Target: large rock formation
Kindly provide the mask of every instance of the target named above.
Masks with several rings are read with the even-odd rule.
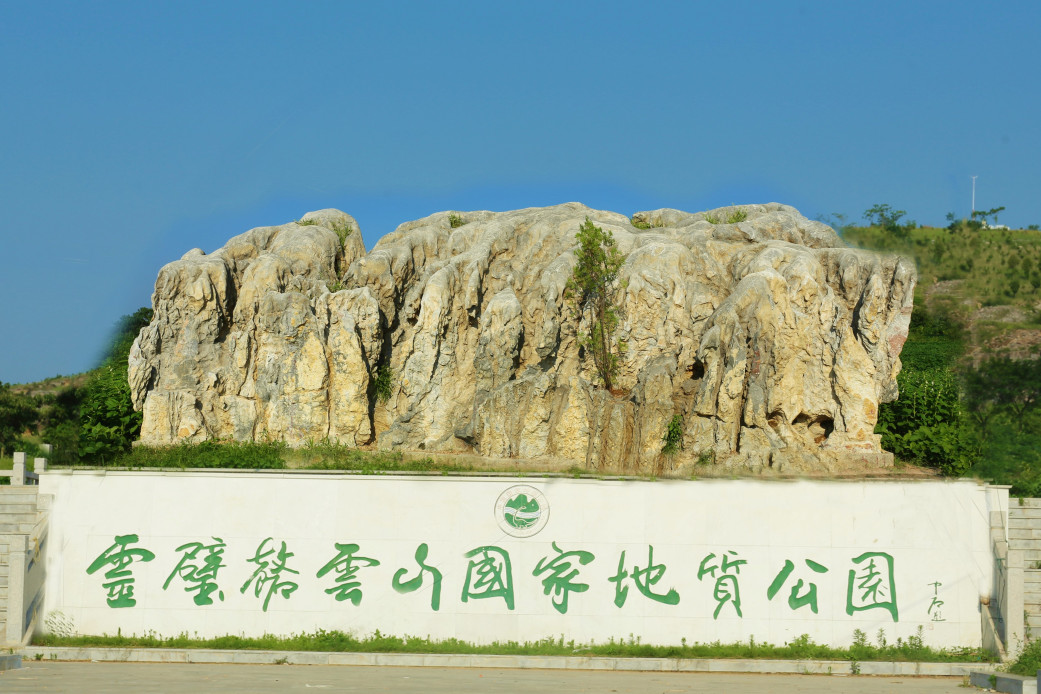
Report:
[[[873,433],[879,403],[895,399],[900,350],[907,333],[916,274],[910,261],[846,247],[832,229],[780,204],[749,205],[694,214],[668,209],[625,216],[572,204],[507,212],[444,212],[401,225],[366,254],[355,219],[334,209],[310,213],[299,222],[250,230],[208,255],[197,249],[161,269],[153,296],[154,322],[142,331],[130,355],[130,378],[135,406],[144,410],[143,443],[155,444],[207,439],[283,439],[293,444],[322,439],[392,448],[474,452],[491,456],[567,459],[595,469],[646,470],[713,459],[723,465],[800,470],[830,468],[852,458],[883,466],[890,459]],[[577,335],[586,329],[564,295],[575,262],[576,232],[586,217],[612,233],[626,259],[615,296],[620,318],[617,337],[626,344],[614,393],[604,392]],[[682,415],[683,449],[663,462],[663,436],[674,415]],[[376,396],[375,378],[390,375],[389,400]]]

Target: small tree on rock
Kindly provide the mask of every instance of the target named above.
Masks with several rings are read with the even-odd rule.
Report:
[[[618,350],[614,346],[613,334],[618,322],[617,311],[612,301],[612,295],[619,271],[626,258],[617,249],[612,233],[594,225],[587,217],[576,236],[579,246],[576,253],[578,261],[567,284],[566,293],[578,310],[580,315],[587,318],[590,326],[589,333],[580,336],[581,344],[591,353],[598,373],[606,389],[611,390],[613,385],[612,379],[618,369]]]

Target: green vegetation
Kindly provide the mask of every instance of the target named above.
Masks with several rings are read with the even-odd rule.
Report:
[[[458,459],[447,458],[438,459],[428,456],[420,458],[410,458],[399,452],[377,451],[365,451],[343,444],[328,441],[310,442],[298,449],[288,449],[284,455],[289,467],[310,470],[333,470],[359,472],[365,474],[377,474],[383,472],[447,473],[454,472],[469,472],[473,470],[472,466]]]
[[[607,390],[611,391],[618,366],[618,356],[623,346],[614,347],[615,340],[613,336],[618,320],[616,307],[613,302],[613,293],[618,274],[625,258],[617,249],[612,233],[594,225],[587,217],[576,236],[579,246],[576,253],[577,261],[567,285],[566,291],[580,314],[589,318],[590,334],[580,336],[581,344],[593,358],[596,369]]]
[[[378,368],[372,381],[372,390],[375,400],[381,403],[387,403],[390,399],[393,393],[394,373],[389,365],[383,364]]]
[[[706,448],[700,452],[696,461],[696,465],[701,466],[715,464],[716,460],[715,450]]]
[[[893,452],[899,459],[935,468],[947,475],[957,476],[968,472],[978,456],[978,441],[962,402],[956,364],[963,351],[962,335],[959,327],[944,315],[931,314],[923,307],[913,313],[909,336],[901,355],[903,367],[897,379],[900,395],[899,400],[880,406],[876,433],[881,434],[883,447]]]
[[[84,387],[80,410],[79,452],[81,457],[90,460],[103,460],[129,451],[132,442],[138,438],[142,420],[142,413],[134,411],[131,401],[128,379],[128,358],[133,342],[141,328],[147,326],[152,317],[152,309],[142,308],[132,315],[123,317],[120,321],[102,364],[94,371]]]
[[[13,449],[21,440],[21,434],[37,419],[37,405],[31,397],[11,390],[10,385],[0,382],[0,458],[10,455]]]
[[[735,209],[728,215],[726,219],[726,223],[731,224],[742,222],[747,220],[748,216],[746,211],[742,209]]]
[[[462,217],[453,213],[449,213],[449,223],[451,228],[457,228],[466,224]]]
[[[161,447],[138,446],[112,457],[96,463],[106,467],[147,468],[175,468],[286,469],[287,465],[283,459],[288,447],[282,442],[228,442],[207,441],[195,444],[187,443]]]
[[[868,222],[869,226],[877,227],[886,233],[902,239],[907,237],[908,233],[916,227],[915,223],[900,225],[899,220],[907,214],[904,210],[895,210],[887,204],[877,204],[864,212],[864,217]]]
[[[663,437],[663,443],[662,454],[668,456],[672,456],[679,452],[683,447],[682,443],[683,429],[683,414],[674,414],[667,426],[666,431]]]
[[[331,228],[337,235],[341,249],[345,247],[346,239],[353,233],[353,229],[349,222],[339,220],[331,223]],[[294,222],[300,226],[315,226],[320,225],[319,220],[312,218],[308,219],[299,219]]]
[[[1025,230],[986,229],[971,220],[957,220],[945,228],[900,226],[898,232],[879,226],[860,227],[846,226],[841,228],[841,234],[848,243],[868,249],[901,254],[915,259],[919,272],[919,284],[916,289],[916,310],[923,306],[934,312],[944,313],[967,329],[969,346],[991,350],[998,346],[984,344],[997,335],[980,329],[989,324],[1003,331],[1018,328],[1038,329],[1041,313],[1035,307],[1041,299],[1041,235]],[[974,316],[982,307],[1009,307],[1003,311],[984,312],[994,316]]]
[[[345,221],[337,221],[332,224],[332,229],[337,235],[341,249],[345,247],[347,238],[353,233],[353,229],[349,223]]]
[[[900,399],[880,407],[877,433],[882,434],[883,446],[902,460],[932,467],[947,475],[969,474],[1012,486],[1012,495],[1041,496],[1041,413],[1035,404],[1041,400],[1041,362],[1036,357],[1041,351],[1041,238],[1035,232],[986,228],[979,219],[958,220],[951,214],[946,228],[918,227],[914,222],[902,223],[905,211],[877,204],[863,214],[871,226],[841,226],[842,236],[853,245],[913,257],[920,271],[910,332],[901,354],[903,369],[898,378]],[[1002,208],[977,213],[976,218],[996,217]],[[1015,348],[1017,360],[1003,350]]]
[[[727,214],[725,218],[722,218],[718,215],[714,213],[705,213],[704,220],[712,224],[732,224],[741,222],[747,220],[748,216],[747,212],[743,209],[739,208],[735,208]]]
[[[409,458],[399,452],[367,451],[343,444],[326,440],[309,442],[298,448],[293,448],[282,442],[255,442],[209,441],[153,447],[139,445],[126,452],[97,462],[104,467],[132,468],[187,469],[213,468],[226,469],[280,470],[290,469],[351,471],[372,474],[383,472],[413,472],[434,473],[463,472],[472,470],[472,466],[453,460],[436,460],[432,457]]]
[[[631,225],[636,228],[643,230],[649,230],[653,226],[648,222],[637,220],[634,216],[630,220]]]
[[[1009,665],[1008,670],[1011,674],[1034,677],[1041,668],[1041,640],[1036,639],[1028,643],[1013,663]]]
[[[5,454],[13,450],[26,451],[28,459],[43,454],[39,447],[40,442],[52,443],[54,450],[50,458],[52,464],[67,464],[105,462],[128,451],[140,432],[141,415],[132,409],[127,373],[129,352],[138,332],[151,321],[152,309],[142,308],[132,314],[120,318],[98,368],[81,376],[66,378],[57,377],[40,383],[13,387],[0,384],[0,446]]]
[[[688,644],[685,639],[678,646],[660,646],[641,644],[639,637],[611,639],[606,643],[580,643],[559,638],[548,638],[533,642],[497,641],[490,644],[477,644],[453,638],[440,640],[413,636],[397,637],[375,632],[370,636],[361,637],[335,630],[327,631],[320,629],[313,632],[287,636],[268,635],[254,638],[231,635],[206,639],[181,634],[173,637],[164,637],[151,633],[141,636],[60,636],[52,634],[37,634],[32,645],[44,646],[131,648],[202,648],[211,649],[341,652],[425,653],[609,657],[707,658],[812,659],[856,662],[867,661],[980,662],[992,660],[990,653],[977,649],[934,649],[924,645],[920,635],[891,644],[884,643],[884,636],[877,647],[856,636],[850,648],[844,649],[815,644],[807,634],[781,646],[754,641],[725,644],[718,642]]]

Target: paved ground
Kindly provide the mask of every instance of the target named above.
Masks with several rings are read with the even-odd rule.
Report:
[[[208,692],[262,694],[273,692],[374,692],[430,694],[493,693],[552,694],[585,692],[600,694],[738,694],[762,693],[776,694],[815,693],[868,694],[895,692],[902,694],[963,694],[971,690],[963,688],[963,678],[853,677],[802,675],[751,675],[729,674],[616,672],[329,666],[93,663],[26,661],[24,669],[0,672],[0,691],[6,693],[135,694],[203,694]]]

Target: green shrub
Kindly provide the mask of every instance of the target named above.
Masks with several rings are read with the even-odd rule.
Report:
[[[961,405],[958,380],[952,369],[946,366],[922,369],[904,369],[898,377],[900,395],[897,401],[880,406],[876,430],[882,437],[882,446],[901,459],[936,468],[947,475],[960,475],[968,471],[978,456],[979,446],[978,441]]]
[[[682,439],[683,437],[683,414],[675,414],[671,419],[667,426],[665,433],[662,439],[664,444],[661,453],[667,456],[672,456],[679,452],[683,447]]]
[[[347,238],[353,233],[353,229],[349,223],[345,221],[337,221],[332,224],[332,229],[337,235],[341,249],[345,248]]]
[[[449,213],[449,223],[451,228],[457,228],[463,226],[465,222],[462,217],[453,213]]]
[[[638,220],[634,216],[630,221],[631,225],[636,228],[643,230],[647,230],[651,228],[651,224],[647,222]]]
[[[742,209],[735,209],[727,216],[726,222],[730,224],[738,223],[747,220],[748,216],[746,211]]]
[[[211,441],[196,443],[182,443],[170,446],[137,446],[128,452],[100,462],[112,467],[149,468],[186,468],[275,469],[287,468],[283,458],[288,448],[284,442],[253,442]]]
[[[375,376],[372,381],[372,388],[375,399],[381,403],[387,403],[390,399],[393,393],[394,373],[389,365],[383,364],[377,370]]]
[[[1012,674],[1024,676],[1035,677],[1041,668],[1041,640],[1033,640],[1022,651],[1013,663],[1009,667],[1008,671]]]

